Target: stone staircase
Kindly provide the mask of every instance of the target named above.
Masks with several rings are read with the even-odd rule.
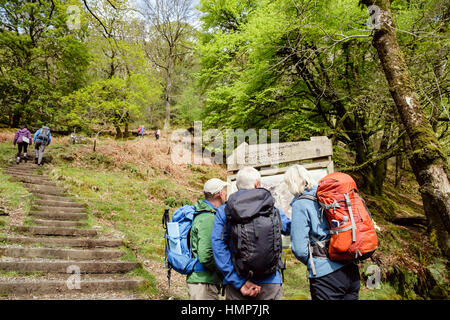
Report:
[[[0,298],[13,299],[110,299],[133,299],[142,297],[132,292],[146,283],[142,279],[125,274],[140,267],[140,263],[119,260],[126,253],[118,248],[124,245],[121,240],[102,237],[96,230],[87,228],[86,206],[69,197],[58,185],[44,176],[35,173],[39,167],[31,162],[8,167],[5,173],[22,182],[24,186],[34,197],[29,215],[32,225],[13,225],[6,236],[0,236]]]

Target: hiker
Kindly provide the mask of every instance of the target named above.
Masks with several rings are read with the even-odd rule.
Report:
[[[31,134],[29,130],[28,130],[26,126],[22,126],[16,133],[13,141],[13,145],[18,145],[18,150],[16,162],[18,164],[20,163],[22,150],[23,150],[24,154],[24,158],[26,162],[27,160],[27,149],[29,144],[31,144],[32,140]]]
[[[226,204],[220,207],[216,212],[213,229],[211,237],[213,254],[217,268],[221,271],[224,277],[223,283],[227,300],[243,300],[247,299],[264,300],[282,300],[282,278],[279,270],[284,268],[281,262],[282,245],[281,233],[288,235],[290,231],[290,221],[280,209],[274,207],[274,199],[268,190],[261,188],[261,174],[252,167],[244,167],[237,172],[236,181],[238,191],[231,195]]]
[[[200,263],[204,266],[206,270],[202,272],[193,272],[187,276],[187,287],[190,300],[218,300],[221,281],[217,270],[216,269],[211,244],[211,236],[216,210],[225,203],[227,196],[227,183],[217,178],[214,178],[207,181],[204,185],[204,199],[200,200],[194,205],[196,213],[192,226],[191,233],[191,244],[193,258],[197,257]]]
[[[160,136],[160,129],[157,129],[155,132],[155,136],[156,140],[158,140]]]
[[[33,140],[35,144],[35,163],[39,165],[42,165],[42,160],[44,151],[46,146],[48,146],[51,142],[51,135],[50,128],[46,126],[44,126],[35,132],[33,139]]]
[[[139,126],[138,131],[138,136],[143,137],[144,133],[144,126]]]
[[[328,245],[331,234],[329,224],[317,201],[315,201],[318,185],[309,172],[302,165],[293,165],[286,172],[284,176],[284,180],[289,190],[294,196],[291,202],[292,210],[291,241],[291,245],[292,251],[297,259],[307,266],[312,300],[357,300],[360,288],[360,275],[358,267],[354,262],[339,262],[330,260],[328,250]]]

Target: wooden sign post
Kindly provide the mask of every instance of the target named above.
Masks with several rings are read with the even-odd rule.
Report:
[[[235,180],[237,171],[244,166],[250,166],[259,169],[262,177],[265,177],[283,174],[288,168],[290,164],[302,164],[307,170],[315,170],[319,169],[326,170],[326,174],[334,171],[334,165],[331,158],[333,151],[331,140],[324,136],[311,137],[310,141],[304,141],[270,144],[259,144],[249,145],[245,142],[238,146],[227,158],[227,171],[231,174],[227,176],[227,181],[232,185]],[[229,196],[234,191],[231,186],[228,189]]]
[[[259,170],[261,175],[261,186],[269,190],[275,199],[275,205],[279,208],[291,219],[291,208],[290,203],[293,196],[288,190],[283,178],[284,174],[291,164],[300,164],[306,168],[317,182],[326,175],[334,171],[334,167],[332,159],[333,150],[331,140],[324,136],[313,137],[308,141],[304,141],[273,144],[259,144],[249,145],[245,142],[239,145],[227,158],[227,170],[229,174],[227,177],[228,186],[227,191],[228,196],[237,191],[236,182],[236,174],[238,170],[245,166],[251,166]],[[290,248],[290,238],[283,236],[283,248]]]

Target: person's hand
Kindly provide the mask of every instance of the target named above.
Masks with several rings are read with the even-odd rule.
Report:
[[[260,293],[261,287],[247,280],[241,288],[240,291],[243,296],[246,296],[255,297]]]

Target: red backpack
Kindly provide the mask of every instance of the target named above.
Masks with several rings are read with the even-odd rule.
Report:
[[[368,209],[365,204],[364,200],[359,195],[355,181],[347,174],[338,172],[334,172],[321,179],[318,186],[316,196],[319,203],[326,216],[330,226],[331,232],[331,238],[329,244],[329,259],[337,261],[362,260],[369,258],[378,247],[378,241],[372,218]]]

